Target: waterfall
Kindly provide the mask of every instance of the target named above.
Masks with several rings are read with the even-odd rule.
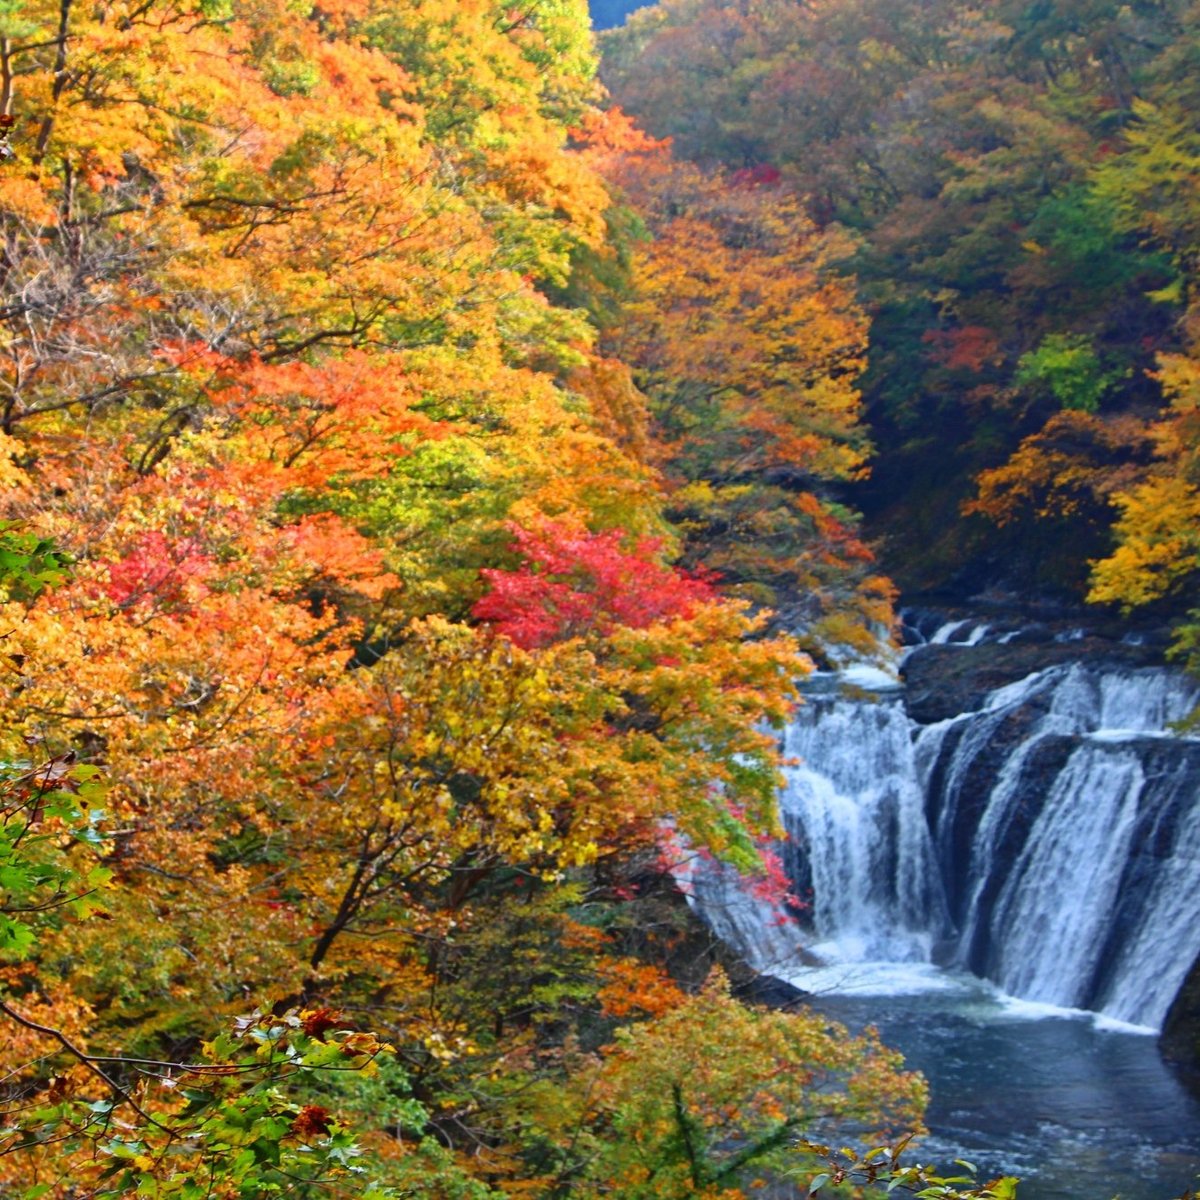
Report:
[[[1160,794],[1151,833],[1160,831],[1171,843],[1167,853],[1155,863],[1154,878],[1144,892],[1139,907],[1115,951],[1101,994],[1100,1010],[1119,1020],[1159,1027],[1181,984],[1188,962],[1200,956],[1200,923],[1197,919],[1197,896],[1200,891],[1200,794],[1195,773],[1165,769],[1152,784]]]
[[[1068,1008],[1088,1008],[1123,1022],[1158,1028],[1200,947],[1200,741],[1168,732],[1200,702],[1195,682],[1163,668],[1100,667],[1077,661],[1050,666],[985,694],[976,708],[924,725],[909,717],[903,695],[893,692],[870,698],[821,694],[809,698],[786,733],[783,749],[791,760],[779,805],[788,840],[782,852],[796,891],[809,905],[801,925],[783,929],[754,907],[726,870],[699,872],[695,898],[715,927],[757,967],[786,976],[806,964],[932,963],[968,969],[1012,996]],[[942,654],[961,655],[982,642],[1009,644],[1015,634],[968,620],[933,628],[922,641]]]
[[[806,944],[811,940],[797,923],[787,920],[773,905],[756,897],[732,868],[711,860],[692,859],[672,867],[672,874],[685,893],[698,908],[717,937],[736,950],[739,957],[757,971],[786,978],[812,960]]]
[[[811,903],[811,922],[819,943],[814,952],[843,961],[928,959],[942,901],[924,809],[924,797],[917,782],[909,722],[899,701],[871,704],[821,696],[811,701],[809,714],[788,728],[784,753],[798,764],[789,768],[780,806],[790,845],[784,861],[802,860],[809,868],[799,893]]]
[[[1138,800],[1146,778],[1134,753],[1106,754],[1086,745],[1076,750],[1056,777],[1019,858],[1008,873],[990,922],[994,964],[989,974],[1010,994],[1066,1007],[1083,1006],[1103,948],[1105,928],[1113,910],[1132,835]]]

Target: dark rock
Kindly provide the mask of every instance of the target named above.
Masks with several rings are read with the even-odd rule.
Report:
[[[1054,630],[1043,624],[1033,624],[1018,631],[1014,636],[1011,644],[1022,644],[1043,645],[1054,642],[1055,637]]]
[[[1168,1013],[1159,1042],[1160,1049],[1165,1059],[1175,1065],[1191,1090],[1200,1096],[1200,958],[1191,969],[1177,997]]]
[[[1152,645],[1133,645],[1087,636],[1073,641],[986,643],[974,646],[932,645],[919,647],[911,652],[901,671],[906,687],[906,707],[911,718],[925,725],[980,709],[992,691],[1020,680],[1033,673],[1060,664],[1085,661],[1099,669],[1134,668],[1161,664],[1161,653]]]
[[[1081,740],[1070,736],[1052,736],[1042,739],[1023,764],[1016,793],[1019,798],[1008,810],[1005,825],[996,832],[996,861],[1005,864],[1016,864],[1025,848],[1029,834],[1051,791],[1054,781]],[[972,944],[961,946],[962,961],[975,973],[985,977],[995,965],[995,948],[988,943],[988,923],[982,920],[976,927]],[[1007,871],[995,870],[989,873],[975,899],[983,913],[991,913],[1007,880]],[[960,887],[956,900],[959,907],[954,915],[960,922],[965,916],[965,904],[969,898]],[[978,811],[971,825],[960,830],[959,837],[969,845],[978,823]]]
[[[1172,739],[1148,738],[1122,742],[1123,750],[1135,749],[1144,767],[1147,780],[1134,829],[1125,870],[1117,891],[1118,898],[1108,922],[1108,939],[1100,960],[1102,968],[1096,989],[1097,996],[1104,996],[1110,982],[1105,968],[1115,961],[1118,948],[1127,942],[1145,918],[1145,906],[1160,880],[1164,861],[1175,855],[1200,788],[1200,744]],[[1200,985],[1196,986],[1197,1008],[1193,1018],[1196,1034],[1200,1035]],[[1200,1056],[1196,1057],[1196,1067],[1200,1071]]]
[[[778,1009],[791,1007],[808,999],[810,994],[786,981],[770,975],[760,974],[748,982],[734,987],[733,994],[746,1002]]]

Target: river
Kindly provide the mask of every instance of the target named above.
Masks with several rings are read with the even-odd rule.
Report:
[[[814,1006],[852,1027],[876,1024],[886,1043],[903,1052],[909,1065],[922,1071],[931,1084],[930,1135],[914,1152],[918,1159],[951,1169],[956,1158],[977,1165],[982,1180],[1004,1173],[1021,1177],[1020,1200],[1171,1200],[1200,1183],[1200,1104],[1161,1061],[1153,1037],[1096,1023],[1089,1014],[1051,1015],[1039,1007],[1007,999],[968,976],[943,972],[861,968],[844,978],[844,984],[917,991],[888,995],[823,994],[815,998]]]

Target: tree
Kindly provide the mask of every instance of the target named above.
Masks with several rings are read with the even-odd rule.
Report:
[[[667,0],[605,36],[603,76],[619,102],[690,161],[760,180],[770,177],[797,198],[820,229],[848,226],[860,236],[844,267],[857,278],[857,299],[873,320],[861,386],[864,418],[880,451],[871,478],[853,493],[887,539],[892,569],[911,587],[937,586],[957,577],[992,577],[1001,562],[1010,578],[1022,568],[1000,532],[957,518],[982,472],[1000,470],[1026,439],[1037,436],[1064,403],[1121,419],[1162,403],[1151,372],[1157,353],[1179,351],[1172,265],[1162,246],[1138,242],[1136,208],[1165,209],[1149,189],[1136,199],[1115,164],[1139,155],[1138,89],[1165,73],[1183,95],[1190,56],[1186,5],[1069,4],[1048,10],[1005,4],[983,13],[952,4],[870,5],[847,0],[814,8],[783,2]],[[1079,593],[1088,552],[1048,525],[1039,535],[1069,567],[1059,579]],[[1187,154],[1157,159],[1163,172],[1179,169]]]
[[[1171,400],[1171,408],[1164,419],[1151,428],[1157,461],[1135,485],[1118,493],[1114,500],[1121,514],[1116,524],[1117,547],[1110,555],[1095,564],[1089,598],[1094,602],[1120,604],[1126,611],[1180,593],[1188,594],[1200,565],[1200,543],[1196,536],[1196,518],[1200,513],[1200,493],[1197,489],[1198,407],[1200,403],[1200,366],[1189,357],[1164,357],[1161,374],[1164,388]],[[1185,646],[1192,641],[1190,625],[1183,634]]]
[[[0,599],[8,666],[0,685],[0,726],[21,764],[3,801],[17,860],[5,933],[17,952],[0,970],[14,1036],[6,1047],[13,1114],[0,1180],[66,1199],[74,1187],[167,1196],[363,1191],[343,1114],[366,1128],[374,1179],[412,1196],[479,1200],[543,1175],[516,1150],[520,1096],[558,1078],[577,1046],[684,1001],[654,965],[632,960],[585,920],[594,905],[616,906],[630,867],[677,837],[753,872],[773,823],[781,725],[806,659],[708,576],[671,522],[657,425],[634,371],[599,334],[609,297],[580,302],[627,272],[637,220],[614,204],[585,127],[599,126],[584,8],[574,0],[325,5],[310,12],[272,0],[194,4],[29,6],[0,16],[0,108],[18,113],[0,195],[6,304],[0,310],[0,488],[22,531],[0,533],[0,560],[18,564]],[[820,242],[796,213],[702,179],[695,186],[733,270],[737,229],[757,230],[744,252],[745,294],[713,311],[751,347],[705,372],[723,371],[756,473],[786,461],[818,476],[858,470],[852,377],[861,324],[845,289],[817,269],[794,304],[781,280],[782,241]],[[106,780],[103,863],[80,846],[97,771]],[[759,390],[749,356],[769,350],[778,381]],[[92,903],[110,873],[101,918],[67,919]],[[43,907],[30,944],[19,910]],[[654,321],[681,320],[659,295]],[[741,453],[722,429],[722,458]],[[784,386],[807,400],[792,414]]]
[[[614,1193],[637,1198],[738,1197],[765,1175],[813,1173],[829,1151],[810,1139],[811,1135],[834,1138],[895,1121],[908,1128],[919,1118],[924,1086],[921,1077],[898,1070],[898,1062],[869,1035],[857,1039],[813,1014],[773,1012],[748,1008],[729,998],[727,982],[717,975],[696,995],[656,1018],[623,1031],[597,1055],[570,1063],[570,1084],[539,1087],[518,1102],[529,1126],[526,1155],[540,1159],[548,1175],[536,1194],[590,1197]]]
[[[667,513],[688,536],[687,565],[703,560],[742,593],[760,603],[789,605],[788,618],[812,652],[834,658],[848,650],[871,653],[890,624],[890,584],[872,571],[872,556],[855,531],[853,514],[828,498],[832,484],[862,477],[869,446],[859,422],[858,378],[865,348],[865,323],[848,282],[833,267],[847,246],[837,235],[818,233],[777,180],[703,172],[667,157],[662,147],[621,134],[614,120],[596,134],[596,152],[646,221],[654,238],[635,252],[626,318],[607,333],[612,350],[635,367],[635,379],[648,398],[657,453],[672,487]]]
[[[690,576],[660,565],[656,560],[659,544],[645,538],[627,551],[622,549],[623,530],[611,530],[598,534],[574,530],[560,523],[546,522],[533,531],[514,526],[514,548],[526,562],[519,571],[483,570],[490,591],[474,606],[473,615],[526,649],[578,636],[608,632],[618,626],[638,629],[676,617],[691,618],[700,606],[716,602],[715,588],[702,577]]]
[[[104,862],[106,786],[97,767],[76,762],[74,750],[45,758],[38,739],[26,737],[26,747],[42,757],[22,760],[8,747],[0,778],[0,952],[6,963],[0,1015],[16,1032],[7,1039],[0,1157],[19,1154],[19,1172],[9,1180],[25,1198],[70,1194],[87,1185],[109,1195],[192,1196],[237,1188],[240,1194],[320,1182],[326,1193],[383,1198],[366,1179],[353,1138],[326,1109],[287,1098],[283,1081],[323,1071],[363,1071],[388,1049],[371,1035],[347,1030],[331,1012],[290,1013],[277,1021],[257,1013],[206,1046],[200,1062],[155,1061],[92,1053],[75,1032],[88,1010],[72,996],[28,973],[39,937],[49,941],[56,926],[93,916],[113,919],[105,902],[115,874]],[[9,593],[31,597],[63,577],[61,558],[50,545],[8,524],[0,533],[0,577]]]

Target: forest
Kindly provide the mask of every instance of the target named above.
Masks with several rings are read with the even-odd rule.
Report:
[[[891,574],[908,590],[1010,582],[1132,608],[1165,601],[1164,613],[1179,615],[1195,568],[1189,423],[1196,401],[1195,216],[1196,8],[1185,4],[990,5],[986,13],[956,4],[836,5],[667,3],[634,13],[626,29],[606,35],[606,82],[651,134],[672,138],[676,154],[752,176],[800,197],[818,229],[846,229],[854,244],[841,261],[870,320],[870,351],[860,384],[866,422],[876,449],[871,482],[855,498],[894,547],[884,554]]]
[[[1200,248],[1200,8],[1177,0],[968,6],[953,0],[664,0],[597,36],[582,0],[0,0],[0,703],[0,1197],[29,1200],[101,1197],[632,1200],[901,1192],[1007,1199],[1016,1181],[918,1161],[927,1084],[871,1031],[855,1032],[806,1009],[748,1004],[728,958],[701,937],[680,891],[687,863],[737,870],[745,893],[787,924],[802,910],[777,853],[783,728],[807,674],[886,655],[905,592],[1032,591],[1170,628],[1175,659],[1200,666],[1200,301],[1193,287]]]

